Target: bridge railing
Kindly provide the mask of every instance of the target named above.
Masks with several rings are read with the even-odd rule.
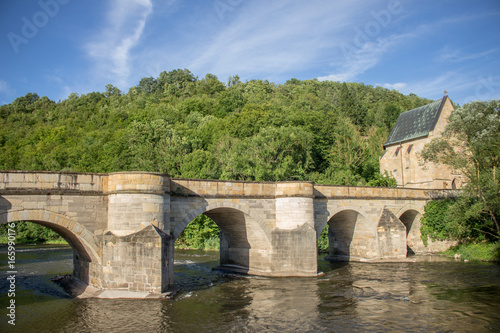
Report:
[[[119,180],[122,187],[131,187],[131,189],[149,189],[153,186],[160,193],[165,193],[169,191],[172,195],[189,196],[234,197],[250,197],[269,198],[298,196],[303,197],[328,198],[418,199],[424,200],[455,197],[459,195],[460,191],[454,190],[395,188],[323,185],[318,185],[307,181],[261,182],[210,180],[188,179],[173,178],[169,180],[168,175],[144,172],[125,172],[108,174],[40,171],[0,171],[0,191],[31,193],[35,192],[52,193],[64,192],[97,193],[106,193],[113,192],[112,184],[108,184],[111,176],[115,181]],[[125,184],[128,178],[132,178],[129,185]]]
[[[60,172],[38,171],[0,171],[0,190],[5,191],[14,192],[18,191],[25,192],[35,192],[39,191],[55,193],[60,191],[69,192],[92,192],[97,193],[103,191],[103,179],[108,177],[104,174],[86,173]]]

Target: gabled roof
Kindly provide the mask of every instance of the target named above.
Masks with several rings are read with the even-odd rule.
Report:
[[[434,128],[441,113],[441,111],[448,97],[444,95],[443,99],[435,101],[429,104],[405,112],[400,114],[387,140],[384,145],[384,147],[397,143],[421,137],[427,136]]]

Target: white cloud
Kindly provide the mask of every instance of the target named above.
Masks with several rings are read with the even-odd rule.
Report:
[[[244,78],[258,72],[261,79],[268,75],[278,75],[285,72],[304,71],[317,65],[320,58],[325,57],[329,59],[341,50],[336,47],[341,40],[342,31],[349,28],[351,24],[351,19],[359,8],[359,3],[354,1],[319,2],[315,3],[291,2],[261,2],[246,2],[231,13],[233,19],[220,32],[213,36],[208,36],[204,43],[200,47],[197,54],[186,67],[196,71],[210,72],[219,75],[232,75],[237,74]]]
[[[449,71],[433,78],[426,78],[413,82],[408,82],[405,87],[401,88],[399,91],[406,94],[410,93],[414,93],[420,96],[432,99],[437,99],[442,98],[445,89],[453,101],[461,105],[476,100],[482,101],[500,98],[500,76],[475,72],[453,71]]]
[[[363,73],[367,70],[377,65],[381,59],[382,55],[385,53],[392,42],[388,40],[380,40],[376,42],[366,42],[361,48],[357,50],[348,58],[344,59],[343,64],[338,68],[338,73],[332,74],[326,76],[318,77],[318,80],[340,81],[341,82],[354,80],[359,75]]]
[[[0,79],[0,93],[5,93],[9,91],[9,87],[7,82],[3,80]]]
[[[351,81],[356,79],[359,75],[376,66],[382,61],[384,57],[389,51],[393,51],[402,43],[407,41],[416,35],[416,33],[405,33],[397,35],[395,34],[385,38],[379,38],[373,41],[366,41],[359,49],[351,45],[347,47],[344,45],[343,53],[344,57],[337,68],[336,73],[325,76],[318,77],[318,80],[341,81]]]
[[[463,50],[458,49],[454,49],[449,46],[445,46],[440,52],[438,56],[438,60],[442,62],[460,62],[472,60],[479,59],[483,58],[488,55],[494,53],[498,51],[498,49],[491,49],[483,52],[473,53],[467,53]]]
[[[9,96],[9,97],[15,94],[15,90],[12,88],[10,86],[7,81],[0,79],[0,94],[3,94]]]
[[[93,41],[86,44],[85,47],[87,53],[95,62],[95,70],[98,75],[112,80],[120,86],[127,86],[129,77],[131,70],[131,51],[139,42],[146,24],[146,20],[153,10],[153,6],[151,0],[111,0],[109,4],[109,11],[107,14],[107,21],[105,25],[95,37]]]
[[[397,91],[401,90],[407,86],[407,84],[403,82],[400,82],[392,84],[390,83],[376,84],[376,86],[379,86],[389,89],[399,90]]]

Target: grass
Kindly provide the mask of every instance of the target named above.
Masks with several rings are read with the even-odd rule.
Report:
[[[500,241],[495,243],[491,242],[483,243],[476,243],[460,244],[451,248],[443,253],[446,255],[451,256],[460,255],[460,258],[464,260],[479,261],[496,262],[500,262]]]

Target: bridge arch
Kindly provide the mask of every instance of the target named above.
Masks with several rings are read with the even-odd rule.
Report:
[[[333,213],[328,212],[328,217],[318,225],[316,230],[317,234],[317,238],[318,240],[322,231],[325,227],[331,220],[333,217],[340,213],[344,211],[354,211],[364,218],[367,216],[365,212],[361,209],[359,207],[353,206],[347,205],[349,206],[344,206],[333,211]]]
[[[186,215],[175,227],[172,234],[176,240],[182,232],[193,219],[200,215],[216,209],[231,209],[242,212],[246,216],[253,220],[262,232],[261,236],[264,236],[266,241],[270,243],[270,239],[269,238],[271,233],[270,229],[261,219],[253,217],[250,211],[247,207],[230,202],[217,202],[213,203],[208,203],[190,211]]]
[[[223,269],[251,274],[257,274],[268,269],[269,263],[269,254],[272,248],[270,237],[269,227],[262,221],[251,216],[250,212],[245,208],[233,203],[215,203],[202,206],[189,212],[186,216],[176,227],[173,234],[174,240],[177,239],[182,231],[193,219],[202,214],[206,215],[214,221],[219,227],[221,232],[220,243],[220,266]]]
[[[73,250],[74,256],[74,270],[73,274],[78,278],[84,282],[89,283],[89,275],[92,264],[101,265],[100,254],[100,249],[97,242],[94,237],[85,227],[73,220],[59,213],[41,209],[26,209],[22,210],[10,210],[0,214],[0,224],[23,221],[33,222],[53,230],[66,240]]]
[[[421,225],[420,220],[423,214],[421,212],[422,208],[411,205],[407,205],[400,210],[396,215],[406,228],[406,232],[407,250],[408,254],[413,254],[416,252],[416,248],[420,245],[421,241],[420,236],[420,227]]]
[[[328,220],[324,225],[328,224],[329,256],[325,259],[336,260],[350,260],[352,256],[360,256],[354,249],[354,244],[361,242],[362,234],[360,231],[360,225],[365,224],[367,219],[365,213],[354,207],[343,207],[334,213],[330,215]]]

